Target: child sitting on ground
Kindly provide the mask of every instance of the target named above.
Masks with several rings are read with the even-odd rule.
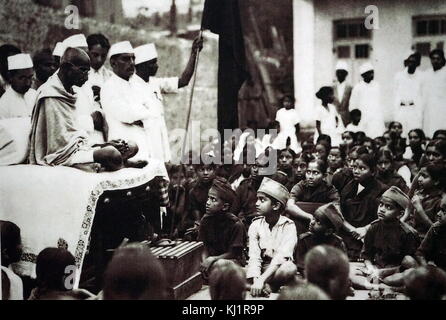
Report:
[[[373,273],[377,268],[381,277],[384,277],[410,267],[416,266],[416,261],[410,256],[413,256],[419,244],[419,240],[414,229],[399,220],[402,216],[409,205],[409,199],[406,194],[397,187],[393,186],[384,192],[379,203],[377,214],[379,219],[372,223],[365,236],[362,257],[369,275]],[[404,259],[404,266],[401,265]]]
[[[242,267],[230,260],[221,259],[213,264],[209,280],[209,289],[212,300],[244,300],[246,295],[247,289],[246,273]]]
[[[241,219],[247,230],[251,223],[254,218],[259,216],[256,207],[257,196],[257,192],[264,177],[265,169],[268,165],[266,159],[263,154],[256,159],[255,164],[250,165],[250,177],[242,181],[236,191],[237,196],[233,208],[234,213]]]
[[[409,189],[405,181],[396,171],[394,167],[394,160],[393,153],[389,150],[382,148],[377,153],[377,174],[376,176],[378,180],[389,187],[391,186],[395,186],[401,189],[404,193],[408,193]]]
[[[446,272],[432,265],[426,265],[412,270],[405,278],[405,287],[406,295],[412,300],[446,300]]]
[[[446,193],[443,193],[442,196],[439,210],[437,214],[437,221],[432,225],[421,244],[416,253],[416,257],[421,265],[426,265],[428,262],[433,263],[440,268],[446,271],[446,252],[445,248],[446,238]]]
[[[293,162],[294,179],[293,183],[295,184],[293,186],[301,181],[305,180],[305,175],[308,165],[309,162],[312,158],[312,156],[306,153],[302,153],[298,156],[296,156]]]
[[[192,240],[196,239],[201,219],[206,211],[206,202],[209,190],[211,188],[215,175],[215,164],[209,164],[201,163],[197,166],[196,170],[198,178],[195,184],[191,189],[189,193],[188,213],[187,217],[182,225],[187,229],[186,232],[185,237]]]
[[[442,193],[443,184],[444,177],[446,176],[445,169],[443,164],[436,164],[432,163],[422,168],[419,172],[417,182],[418,188],[411,199],[413,206],[409,207],[408,216],[410,218],[409,222],[417,231],[420,237],[423,238],[436,219],[436,215],[439,210]]]
[[[303,272],[304,268],[304,259],[307,252],[317,245],[327,244],[346,252],[345,246],[342,240],[336,233],[343,225],[343,218],[338,209],[333,203],[329,203],[320,207],[314,212],[314,216],[309,227],[309,231],[300,235],[297,243],[295,259],[299,272]]]
[[[186,182],[184,169],[183,165],[174,165],[170,168],[169,175],[170,181],[168,190],[170,202],[167,208],[167,215],[163,222],[163,233],[168,234],[172,233],[173,238],[179,237],[179,231],[181,228],[181,223],[183,219],[187,204],[187,198],[189,190],[186,189]]]
[[[293,165],[294,158],[296,157],[296,153],[291,149],[290,148],[286,148],[281,150],[278,152],[278,170],[279,170],[285,173],[288,179],[287,178],[287,183],[283,184],[288,188],[286,189],[291,190],[294,185],[293,182],[295,180],[294,176]]]
[[[23,300],[23,286],[22,279],[10,269],[10,265],[19,261],[22,254],[22,247],[20,230],[16,224],[8,221],[0,221],[1,251],[1,289],[2,291],[1,300]]]
[[[209,275],[210,269],[215,262],[221,259],[233,259],[239,264],[243,266],[245,262],[243,251],[246,240],[246,234],[244,226],[240,219],[231,212],[231,207],[236,197],[235,193],[228,182],[222,178],[218,177],[214,179],[212,186],[209,191],[206,206],[206,213],[202,218],[199,230],[198,240],[203,241],[205,248],[202,255],[201,271],[206,279]]]
[[[316,285],[329,295],[330,298],[334,300],[345,300],[350,292],[350,286],[349,271],[350,269],[348,257],[345,253],[338,249],[328,245],[320,245],[311,249],[307,254],[305,258],[305,277],[309,283]]]
[[[103,294],[104,300],[160,300],[166,298],[167,288],[167,282],[165,272],[159,260],[152,254],[150,249],[145,245],[137,243],[132,243],[116,250],[104,274],[104,283]]]
[[[327,168],[326,162],[319,159],[310,160],[306,173],[306,179],[300,182],[291,189],[291,196],[287,204],[286,211],[289,217],[293,219],[296,223],[297,230],[299,234],[307,231],[308,224],[312,219],[313,216],[299,207],[296,203],[299,202],[313,202],[320,203],[339,202],[340,198],[336,188],[332,186],[328,186],[327,182],[324,180]]]
[[[32,290],[29,300],[57,300],[70,299],[81,300],[91,298],[94,296],[86,290],[80,289],[73,290],[74,284],[74,272],[77,272],[74,256],[67,250],[63,248],[46,248],[39,253],[36,260],[36,277],[37,287]]]
[[[344,167],[345,155],[340,147],[332,147],[330,150],[327,160],[328,165],[326,178],[327,184],[331,186],[332,184],[332,180],[335,173],[341,172],[343,167]]]
[[[253,220],[248,232],[249,244],[249,260],[247,268],[247,278],[252,283],[251,290],[251,295],[255,297],[270,293],[278,289],[283,285],[287,285],[294,281],[297,270],[293,260],[293,253],[297,242],[296,229],[294,222],[282,214],[289,197],[289,193],[286,187],[277,182],[265,177],[259,189],[258,188],[256,207],[258,212],[261,216]]]

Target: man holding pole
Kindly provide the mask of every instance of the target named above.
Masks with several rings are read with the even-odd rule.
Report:
[[[201,35],[194,40],[192,47],[192,51],[187,65],[180,77],[161,78],[155,77],[158,70],[158,57],[155,45],[151,43],[135,48],[136,79],[147,88],[147,94],[149,97],[148,107],[150,116],[146,120],[144,124],[147,134],[150,151],[150,157],[158,159],[164,162],[169,162],[171,158],[167,129],[164,117],[163,97],[162,93],[176,93],[179,89],[188,85],[194,72],[198,53],[203,47],[203,39]]]

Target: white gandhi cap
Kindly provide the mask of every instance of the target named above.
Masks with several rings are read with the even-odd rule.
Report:
[[[63,45],[67,48],[71,47],[72,48],[88,47],[88,44],[85,35],[81,34],[77,34],[67,38],[63,41]]]
[[[53,55],[56,56],[62,57],[63,54],[65,50],[64,45],[63,46],[62,42],[58,42],[55,47],[53,51]]]
[[[123,42],[119,42],[112,45],[109,51],[108,56],[110,58],[115,55],[120,54],[135,53],[135,51],[129,41],[121,41]]]
[[[344,70],[348,72],[349,70],[348,64],[344,61],[338,61],[336,65],[335,70]]]
[[[149,43],[135,48],[135,64],[138,64],[149,61],[158,57],[156,48],[154,44],[153,43]]]
[[[361,75],[369,71],[373,71],[374,69],[373,65],[369,62],[365,62],[367,63],[362,64],[359,69],[359,71]]]
[[[8,70],[16,70],[33,68],[33,63],[30,55],[21,53],[22,54],[18,54],[11,56],[8,57]]]

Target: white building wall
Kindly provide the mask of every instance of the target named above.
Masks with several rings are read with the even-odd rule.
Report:
[[[331,83],[334,78],[334,68],[336,60],[336,55],[334,51],[333,34],[333,21],[341,19],[352,19],[366,17],[365,8],[370,5],[375,5],[379,11],[379,30],[372,30],[372,41],[371,61],[375,67],[375,79],[381,84],[382,92],[382,103],[386,110],[386,120],[391,120],[392,94],[393,76],[403,68],[403,56],[411,47],[414,41],[413,34],[412,17],[422,15],[446,15],[446,0],[425,0],[421,1],[401,0],[314,0],[304,2],[313,2],[314,14],[314,50],[314,66],[313,71],[304,65],[295,51],[295,77],[297,72],[313,72],[314,78],[314,92],[303,92],[296,89],[296,93],[314,96],[315,91],[322,86]],[[302,28],[295,24],[294,29],[294,38],[299,39]],[[423,57],[422,70],[430,66],[428,59]],[[349,78],[359,78],[359,75],[349,74]],[[308,101],[308,97],[303,98],[297,95],[297,99]],[[295,5],[305,0],[294,0]],[[299,81],[295,81],[296,86],[300,85]],[[352,70],[354,74],[358,70]],[[312,98],[315,104],[316,99]],[[352,84],[357,83],[352,80]]]

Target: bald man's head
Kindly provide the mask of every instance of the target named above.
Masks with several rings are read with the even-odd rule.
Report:
[[[349,276],[349,260],[345,253],[338,249],[327,245],[321,245],[313,248],[305,255],[305,271],[306,279],[311,283],[316,285],[322,289],[334,300],[344,300],[347,296],[350,285]]]
[[[61,59],[61,63],[60,68],[61,79],[65,87],[70,87],[74,85],[81,87],[88,79],[88,73],[90,69],[90,59],[88,55],[84,50],[77,48],[68,48]]]

